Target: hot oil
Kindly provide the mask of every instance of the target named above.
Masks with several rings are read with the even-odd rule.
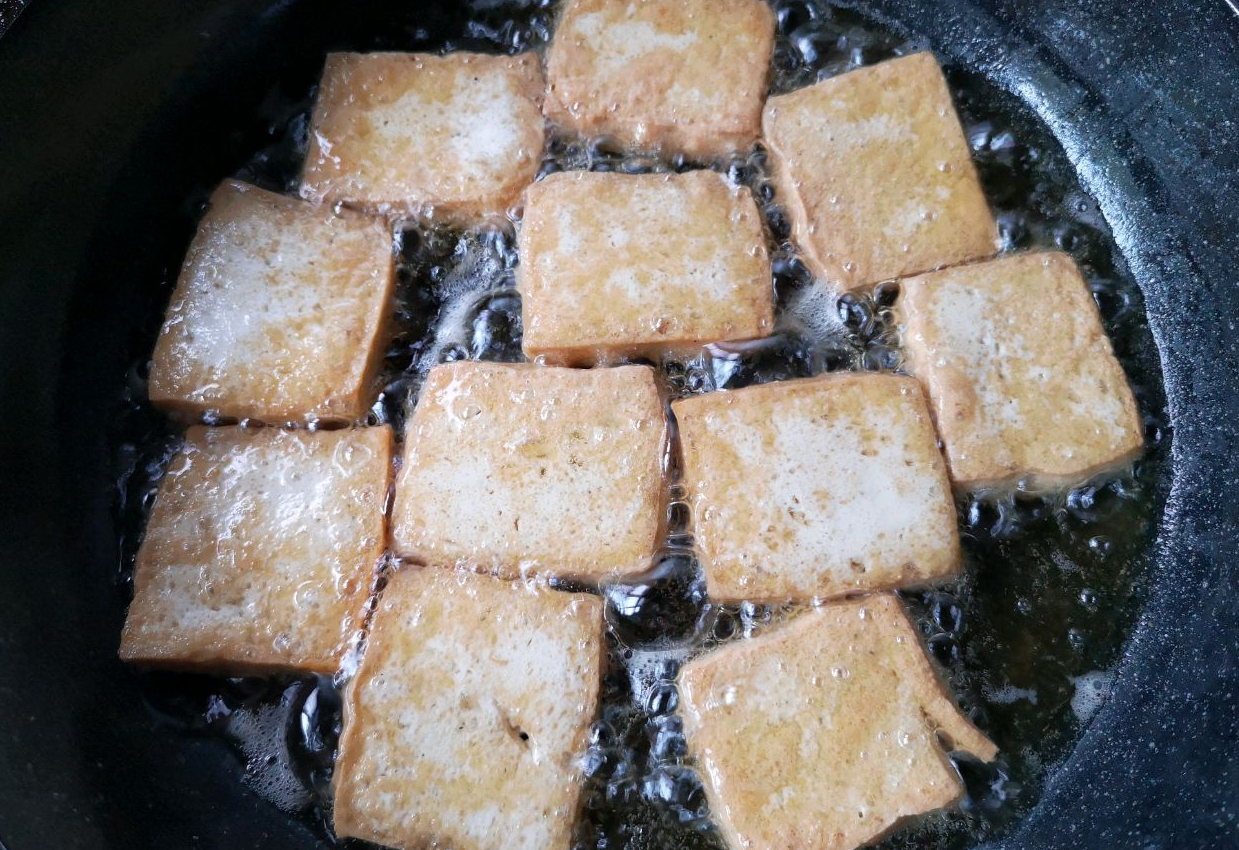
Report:
[[[883,839],[879,847],[964,847],[1004,833],[1036,802],[1043,781],[1107,698],[1124,641],[1142,604],[1152,538],[1166,483],[1168,437],[1157,357],[1139,294],[1093,201],[1082,192],[1063,151],[1021,103],[984,80],[948,66],[947,75],[988,197],[997,215],[1005,251],[1053,247],[1069,252],[1083,268],[1119,357],[1132,381],[1146,424],[1149,449],[1130,471],[1089,481],[1057,495],[980,493],[957,502],[967,567],[961,578],[931,590],[901,593],[930,653],[946,672],[962,708],[994,739],[1003,753],[994,767],[952,754],[968,790],[960,809],[914,819]],[[606,662],[599,711],[582,764],[586,777],[575,841],[579,848],[721,847],[683,731],[675,678],[685,660],[725,642],[754,636],[796,614],[788,606],[710,605],[692,549],[691,515],[672,459],[666,544],[648,574],[600,590],[607,603]],[[671,398],[841,370],[899,370],[902,362],[892,310],[898,286],[885,284],[839,298],[813,282],[790,241],[790,227],[760,148],[718,168],[753,192],[766,217],[778,306],[776,332],[761,342],[716,346],[654,363]],[[454,359],[521,360],[520,298],[514,286],[515,223],[501,222],[463,233],[408,224],[398,230],[398,333],[387,351],[383,389],[367,423],[390,423],[399,432],[428,368]],[[325,676],[261,681],[152,673],[143,679],[153,719],[194,735],[215,734],[236,754],[241,782],[313,825],[327,845],[337,844],[330,831],[330,776],[341,725],[339,682]],[[775,4],[779,27],[771,89],[774,94],[931,45],[913,35],[882,29],[855,11],[797,0]],[[159,477],[176,443],[176,430],[145,403],[145,366],[132,370],[116,432],[121,583],[129,583],[133,558]],[[543,48],[550,35],[553,10],[542,2],[477,1],[447,45],[410,29],[406,45],[376,33],[375,47],[415,50],[460,49],[509,52]],[[270,143],[239,168],[236,176],[276,191],[295,191],[305,146],[313,81],[303,91],[275,91],[267,104]],[[539,176],[570,169],[637,173],[683,171],[694,164],[622,151],[612,140],[553,136]],[[149,337],[134,358],[144,364],[160,318],[153,315]]]

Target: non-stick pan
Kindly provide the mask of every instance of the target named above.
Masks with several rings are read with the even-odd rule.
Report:
[[[462,12],[454,3],[332,3],[313,0],[203,0],[199,2],[34,0],[0,40],[0,483],[0,838],[10,850],[92,848],[305,848],[327,841],[307,819],[290,817],[239,782],[237,757],[220,739],[163,723],[136,675],[116,661],[116,648],[127,589],[118,579],[115,422],[136,353],[145,348],[199,209],[187,204],[270,140],[263,118],[306,91],[279,92],[278,80],[313,77],[326,49],[399,48],[458,28]],[[1143,606],[1118,664],[1111,696],[1063,761],[1050,769],[1038,803],[996,846],[1015,848],[1219,848],[1239,846],[1239,274],[1239,17],[1221,0],[970,2],[966,0],[873,0],[859,4],[867,17],[924,37],[953,72],[979,74],[1026,105],[1055,136],[1106,220],[1144,298],[1165,385],[1170,469]]]

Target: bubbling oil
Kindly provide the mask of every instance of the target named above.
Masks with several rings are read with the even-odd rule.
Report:
[[[1003,834],[1036,803],[1043,782],[1107,698],[1127,634],[1142,605],[1151,541],[1165,493],[1168,437],[1159,366],[1140,295],[1093,200],[1082,191],[1066,157],[1049,133],[1018,100],[968,71],[947,67],[948,81],[1007,252],[1048,246],[1069,252],[1082,268],[1145,420],[1148,452],[1128,470],[1087,481],[1061,493],[983,492],[959,498],[957,506],[967,569],[951,583],[900,594],[930,653],[946,674],[961,707],[1002,749],[994,766],[955,752],[950,757],[967,790],[960,808],[911,819],[877,846],[962,848]],[[666,539],[649,573],[599,589],[606,603],[606,658],[597,716],[581,763],[586,779],[573,843],[576,848],[722,848],[683,730],[675,677],[686,660],[729,641],[750,638],[796,614],[790,605],[710,604],[692,546],[691,514],[672,453]],[[715,167],[751,190],[763,213],[773,262],[778,324],[769,339],[713,346],[653,363],[670,399],[841,370],[899,371],[903,361],[891,311],[899,286],[887,283],[838,297],[813,281],[790,239],[790,225],[760,148]],[[397,233],[398,331],[386,353],[383,388],[366,422],[392,424],[399,432],[427,371],[436,364],[460,359],[523,360],[514,219],[464,233],[409,224]],[[153,672],[142,679],[151,715],[192,735],[215,734],[236,754],[240,781],[317,829],[325,845],[337,844],[330,830],[330,779],[341,722],[340,688],[348,672],[333,678],[223,679]],[[871,63],[932,47],[920,37],[879,27],[860,13],[813,0],[778,0],[771,92],[780,93]],[[115,432],[120,581],[126,583],[156,487],[176,441],[175,429],[146,402],[144,364],[130,371]],[[542,49],[551,37],[553,11],[548,0],[475,0],[446,44],[412,29],[405,45],[376,34],[375,45],[388,49],[508,52]],[[239,166],[235,176],[277,191],[295,191],[306,146],[313,80],[297,95],[270,98],[269,145]],[[538,177],[563,170],[670,172],[695,167],[681,158],[626,152],[612,140],[551,135]],[[159,317],[134,361],[146,364]]]

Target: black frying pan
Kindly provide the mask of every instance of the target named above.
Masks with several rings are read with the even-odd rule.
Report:
[[[237,757],[220,739],[165,722],[144,681],[115,660],[127,589],[117,578],[117,521],[112,463],[128,368],[146,348],[198,210],[192,200],[271,140],[266,125],[302,98],[327,49],[399,49],[456,33],[463,15],[453,3],[333,4],[314,0],[92,3],[75,0],[35,0],[0,41],[0,384],[4,503],[0,527],[0,841],[12,850],[91,848],[270,848],[318,846],[324,833],[305,818],[291,818],[239,783]],[[1122,5],[1102,0],[972,3],[961,0],[876,0],[859,5],[895,30],[921,33],[956,74],[979,74],[1019,99],[1052,131],[1103,214],[1143,295],[1160,356],[1173,449],[1144,604],[1120,662],[1112,696],[1061,764],[1051,767],[1038,805],[999,845],[1024,848],[1207,848],[1239,846],[1239,383],[1239,251],[1239,18],[1220,0]]]

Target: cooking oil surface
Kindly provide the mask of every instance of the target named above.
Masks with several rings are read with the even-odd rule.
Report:
[[[1130,469],[1053,494],[979,493],[957,504],[967,567],[959,579],[932,589],[900,594],[930,653],[946,672],[960,705],[1002,750],[997,763],[986,766],[961,753],[951,757],[968,790],[959,809],[914,818],[880,841],[881,847],[966,847],[1006,833],[1036,802],[1046,779],[1108,697],[1127,634],[1143,604],[1152,538],[1166,489],[1168,437],[1158,361],[1140,296],[1093,200],[1084,193],[1056,141],[1018,100],[964,69],[945,68],[1006,252],[1044,247],[1070,252],[1084,272],[1145,419],[1148,450]],[[683,662],[724,642],[749,638],[796,614],[789,606],[710,604],[692,551],[691,518],[672,458],[667,543],[646,576],[605,587],[608,651],[598,714],[582,764],[586,777],[575,837],[579,849],[722,847],[683,733],[676,677]],[[668,357],[655,364],[671,398],[841,370],[899,370],[902,360],[891,309],[898,287],[889,283],[840,297],[814,283],[789,240],[790,226],[760,149],[716,167],[753,192],[766,218],[777,300],[777,327],[767,340],[708,346],[693,356]],[[520,297],[514,288],[515,222],[503,222],[465,233],[407,224],[398,241],[398,333],[387,353],[384,388],[367,421],[400,427],[427,372],[434,364],[460,359],[521,361]],[[330,831],[330,774],[341,722],[339,689],[347,674],[277,681],[146,673],[143,685],[152,719],[193,736],[214,735],[237,755],[239,781],[316,828],[326,846],[337,844]],[[771,92],[781,93],[854,68],[935,46],[876,26],[861,13],[819,3],[780,0]],[[160,476],[176,444],[176,430],[145,403],[146,351],[136,352],[117,441],[120,581],[128,583],[138,540]],[[478,1],[449,43],[429,43],[422,32],[409,33],[408,50],[464,49],[514,53],[546,46],[555,10],[543,2]],[[272,97],[271,145],[240,165],[234,176],[277,191],[295,191],[305,148],[313,80],[298,99]],[[551,137],[538,175],[573,169],[635,173],[681,171],[693,164],[625,152],[610,140]]]

